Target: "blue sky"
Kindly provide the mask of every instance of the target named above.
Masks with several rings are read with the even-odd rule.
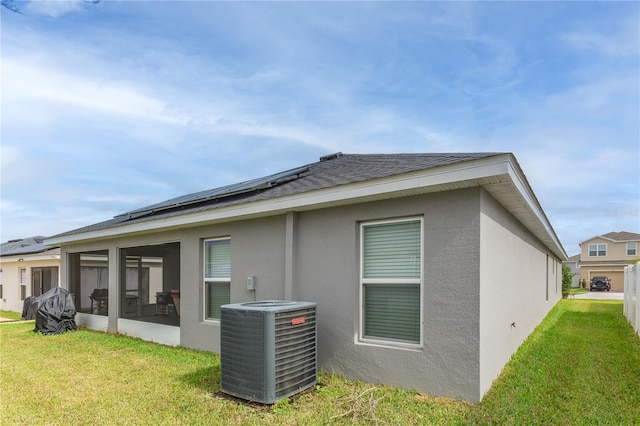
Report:
[[[332,152],[367,153],[513,151],[569,256],[578,252],[578,242],[612,231],[640,232],[640,4],[636,2],[283,2],[180,2],[174,1],[12,2],[22,13],[1,9],[2,86],[1,101],[1,241],[43,234],[47,236],[111,218],[117,214],[183,194],[234,183],[306,164]]]

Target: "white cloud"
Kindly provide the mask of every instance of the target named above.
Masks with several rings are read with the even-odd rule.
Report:
[[[553,4],[549,3],[405,3],[392,6],[382,3],[268,3],[164,2],[104,2],[98,10],[81,2],[32,2],[29,14],[3,17],[2,158],[3,198],[15,213],[3,211],[4,227],[19,226],[23,211],[9,201],[18,194],[32,212],[44,212],[29,222],[60,228],[35,233],[60,232],[83,224],[59,223],[75,216],[86,224],[110,218],[114,214],[180,194],[240,181],[302,164],[330,152],[514,151],[555,226],[565,229],[588,209],[570,210],[598,192],[609,205],[624,192],[629,170],[637,169],[638,130],[637,23],[631,18],[621,27],[617,15],[584,19],[592,3]],[[617,165],[602,179],[590,171],[603,161]],[[612,229],[584,230],[582,238]],[[59,18],[54,22],[35,13]],[[562,60],[570,46],[570,60]]]
[[[597,51],[604,55],[612,57],[626,57],[637,58],[640,51],[640,25],[637,14],[632,14],[626,18],[616,30],[611,32],[597,31],[602,27],[594,26],[589,31],[580,31],[572,32],[561,35],[561,40],[576,49]]]
[[[0,156],[1,166],[2,170],[6,170],[7,168],[12,166],[18,163],[22,155],[22,153],[19,147],[5,143],[5,144],[0,145]]]
[[[44,15],[54,18],[58,18],[65,15],[82,11],[86,4],[87,3],[97,4],[100,0],[95,1],[77,0],[35,0],[29,2],[25,8],[25,12]]]
[[[3,96],[7,102],[31,102],[35,100],[44,100],[77,108],[98,112],[132,117],[183,125],[189,120],[188,116],[169,110],[163,100],[146,95],[125,82],[110,81],[88,78],[79,74],[71,74],[67,71],[52,69],[48,66],[33,64],[6,57],[3,61],[3,78],[12,82],[5,86]]]

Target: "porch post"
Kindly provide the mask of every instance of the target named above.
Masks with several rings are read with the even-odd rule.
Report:
[[[119,303],[119,293],[118,278],[120,267],[120,261],[117,247],[109,247],[108,252],[108,286],[109,290],[108,313],[108,332],[114,333],[118,331],[117,327]]]

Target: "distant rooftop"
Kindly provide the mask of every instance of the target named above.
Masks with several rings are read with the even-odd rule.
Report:
[[[595,236],[581,242],[578,244],[580,245],[595,238],[602,238],[607,239],[611,241],[618,242],[629,242],[640,241],[640,234],[624,231],[618,232],[611,232],[604,234]]]
[[[635,241],[640,240],[640,234],[629,232],[623,231],[618,232],[610,232],[606,234],[602,235],[602,237],[616,241]]]
[[[52,246],[46,246],[43,242],[46,237],[42,236],[27,237],[29,238],[10,240],[0,245],[0,256],[7,256],[38,253],[57,248]]]

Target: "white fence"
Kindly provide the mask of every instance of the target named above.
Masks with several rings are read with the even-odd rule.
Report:
[[[624,300],[623,313],[636,332],[640,335],[640,274],[638,270],[640,266],[640,264],[630,265],[624,268]]]

